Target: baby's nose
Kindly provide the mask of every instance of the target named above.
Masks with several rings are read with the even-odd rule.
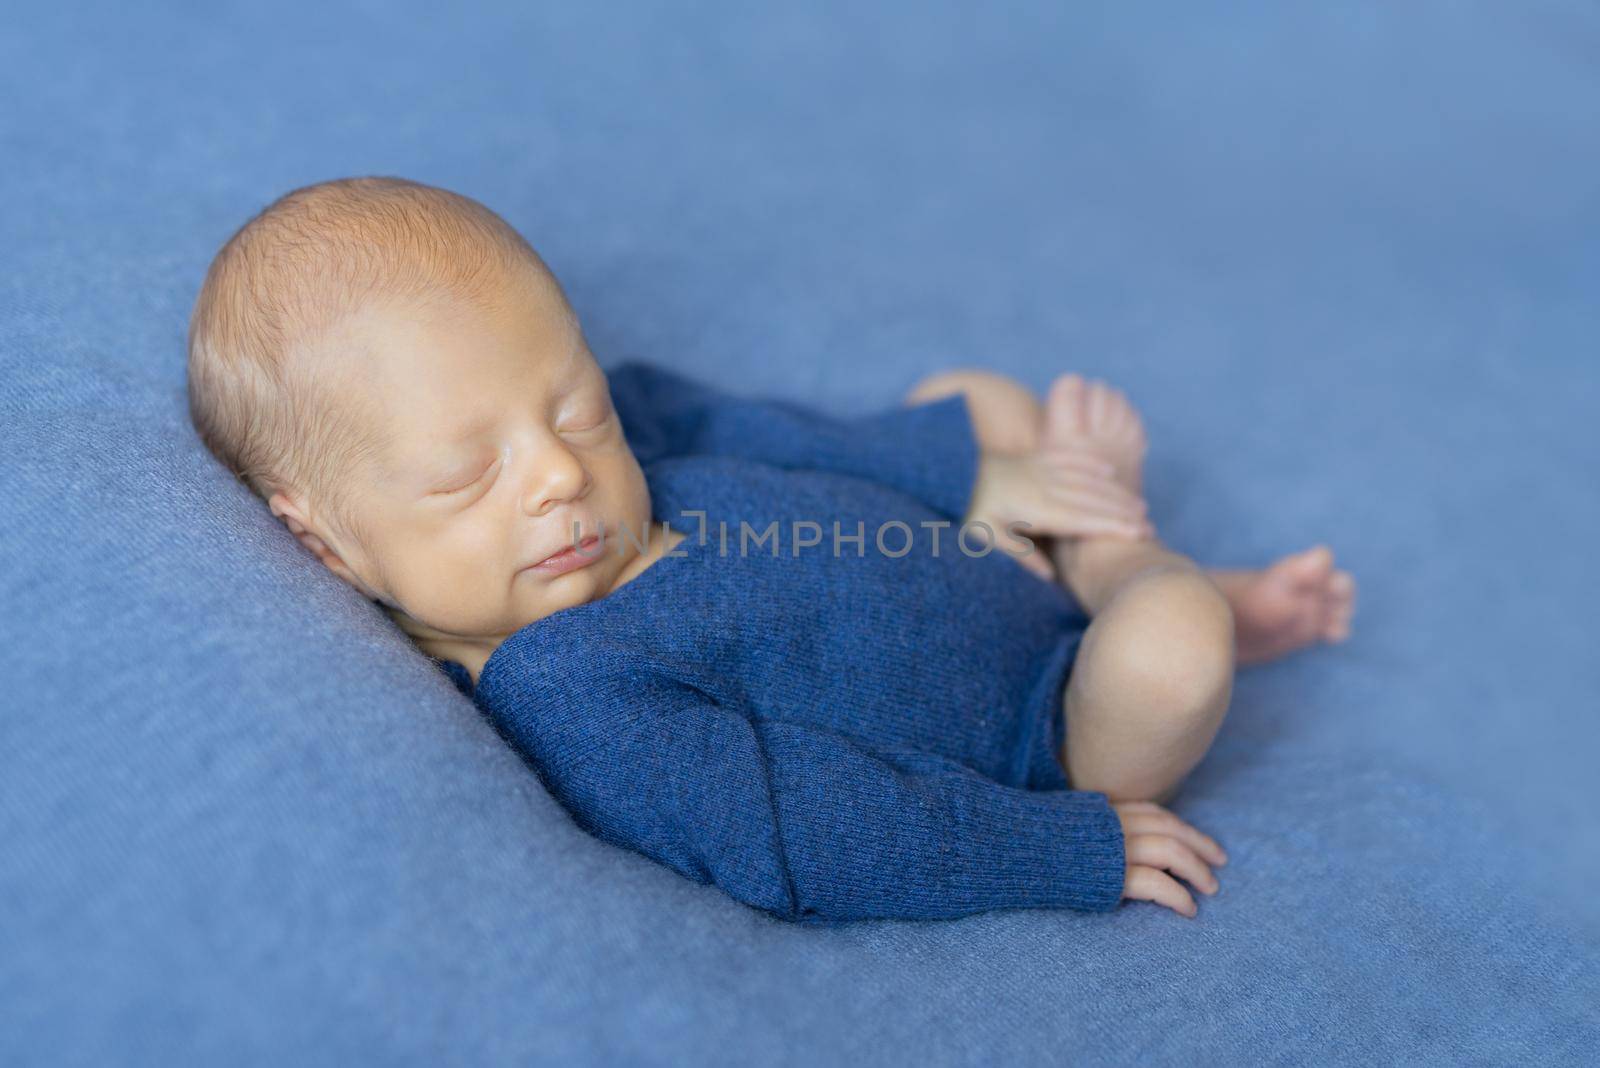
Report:
[[[567,449],[557,447],[550,450],[536,462],[533,476],[524,492],[523,508],[526,513],[533,516],[540,516],[569,501],[580,498],[588,491],[590,480],[589,472],[577,456]]]

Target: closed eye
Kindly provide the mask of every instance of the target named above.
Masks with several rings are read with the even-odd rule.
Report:
[[[451,496],[466,491],[479,483],[498,463],[498,459],[473,476],[468,481],[452,487],[433,491],[429,496]]]
[[[612,413],[608,412],[597,420],[591,420],[582,425],[568,428],[563,432],[567,433],[582,433],[595,431],[609,427],[612,421]]]

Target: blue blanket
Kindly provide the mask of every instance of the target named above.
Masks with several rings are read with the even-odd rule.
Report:
[[[11,5],[0,30],[0,505],[0,581],[7,688],[0,715],[0,1063],[822,1063],[863,1056],[908,1063],[1581,1062],[1600,1047],[1600,810],[1591,797],[1600,693],[1594,646],[1600,244],[1599,15],[1571,2],[1370,3],[1238,10],[822,4],[800,9],[494,5]],[[1174,808],[1224,844],[1232,859],[1194,922],[1141,902],[1104,914],[1015,909],[954,920],[797,929],[580,830],[479,713],[373,606],[324,570],[197,442],[183,411],[183,324],[209,256],[246,216],[294,185],[354,173],[398,173],[477,196],[522,229],[562,279],[603,364],[635,359],[849,415],[893,404],[920,375],[952,365],[991,366],[1041,388],[1065,368],[1112,380],[1140,407],[1154,441],[1145,479],[1162,535],[1201,560],[1242,567],[1325,540],[1362,584],[1353,640],[1241,675],[1229,721]]]

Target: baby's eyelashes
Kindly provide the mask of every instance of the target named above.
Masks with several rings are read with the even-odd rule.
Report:
[[[437,496],[448,496],[460,493],[476,485],[491,472],[498,463],[498,459],[483,468],[479,469],[464,481],[452,480],[451,484],[443,488],[434,490],[430,495]]]
[[[562,430],[563,433],[586,433],[610,428],[613,421],[613,412],[609,411],[597,417],[590,416],[580,420],[573,420],[572,424]]]

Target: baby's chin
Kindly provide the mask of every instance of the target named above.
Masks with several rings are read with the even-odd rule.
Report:
[[[464,642],[476,644],[496,642],[523,628],[562,611],[600,599],[611,589],[612,580],[597,573],[600,564],[558,577],[557,581],[523,572],[514,576],[510,596],[502,600],[481,603],[459,602],[414,615],[394,605],[377,602],[404,631],[424,645]]]
[[[606,597],[616,585],[620,573],[632,558],[631,549],[628,556],[620,556],[607,539],[607,543],[594,557],[591,562],[559,574],[547,574],[535,568],[525,568],[515,575],[514,588],[517,593],[516,617],[522,620],[524,626],[562,610],[588,603]]]

